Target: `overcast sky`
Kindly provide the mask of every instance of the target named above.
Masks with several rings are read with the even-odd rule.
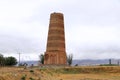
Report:
[[[72,53],[74,57],[74,59],[106,59],[112,58],[119,59],[120,57],[120,0],[0,0],[0,53],[1,53],[5,56],[15,56],[18,60],[18,54],[20,51],[21,55],[21,59],[24,60],[38,60],[38,55],[45,52],[46,50],[47,37],[49,24],[50,13],[56,12],[60,12],[64,14],[65,28],[66,46],[66,50],[67,54],[71,54]]]

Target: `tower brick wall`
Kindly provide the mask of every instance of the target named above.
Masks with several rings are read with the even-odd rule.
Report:
[[[66,56],[65,43],[65,39],[64,24],[64,18],[62,13],[52,13],[50,16],[49,30],[48,33],[47,45],[46,49],[45,56],[44,64],[66,64],[67,60],[66,62]]]

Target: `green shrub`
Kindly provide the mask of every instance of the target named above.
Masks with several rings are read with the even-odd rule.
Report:
[[[30,70],[29,72],[34,73],[34,70]]]
[[[26,80],[27,75],[23,75],[21,78],[21,80]]]
[[[29,79],[32,80],[36,80],[34,78],[30,77]]]

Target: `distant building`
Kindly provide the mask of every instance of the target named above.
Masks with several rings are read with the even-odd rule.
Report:
[[[55,65],[53,64],[58,65],[63,65],[67,64],[66,50],[65,47],[65,39],[64,24],[64,18],[62,13],[52,13],[50,16],[49,33],[48,31],[47,45],[45,55],[44,64],[50,64]]]

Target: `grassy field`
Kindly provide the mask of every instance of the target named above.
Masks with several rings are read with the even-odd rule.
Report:
[[[43,68],[37,67],[24,69],[23,67],[0,67],[0,80],[120,80],[120,67],[116,66],[105,66],[107,67],[103,66],[85,66],[87,67],[83,66],[85,67],[74,67],[58,68],[54,67],[56,68],[51,67],[53,68]]]

